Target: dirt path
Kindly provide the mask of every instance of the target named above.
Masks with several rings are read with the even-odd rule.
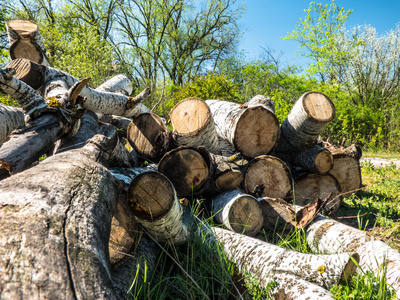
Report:
[[[370,162],[376,167],[384,167],[389,165],[392,163],[393,163],[398,167],[396,168],[400,168],[400,159],[387,159],[383,158],[367,157],[363,157],[359,160],[362,162]]]

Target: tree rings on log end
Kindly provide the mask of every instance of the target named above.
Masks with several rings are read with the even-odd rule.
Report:
[[[208,178],[210,172],[208,163],[200,152],[192,148],[180,147],[165,154],[161,159],[158,166],[158,170],[167,177],[173,184],[179,196],[191,196],[193,192],[197,191],[201,188]]]
[[[333,166],[333,158],[332,154],[329,150],[325,149],[322,150],[316,154],[314,165],[315,163],[315,168],[318,174],[326,174]]]
[[[114,212],[112,219],[109,243],[109,251],[111,266],[116,267],[125,262],[129,258],[129,254],[132,252],[139,242],[142,234],[142,232],[134,218],[133,213],[131,209],[125,199],[121,199],[117,202],[117,206]]]
[[[286,198],[292,189],[292,175],[287,165],[280,159],[276,157],[267,155],[263,155],[255,158],[248,164],[244,172],[244,176],[243,185],[246,192],[253,195],[257,198],[261,197],[280,198]]]
[[[329,198],[328,202],[325,208],[329,210],[332,213],[336,212],[340,207],[342,198],[340,195],[341,191],[340,186],[337,180],[332,176],[328,174],[324,175],[320,175],[312,173],[307,173],[300,176],[294,180],[294,198],[293,202],[297,205],[304,206],[310,203],[314,204],[318,198],[322,200]]]
[[[160,117],[152,113],[143,113],[138,116],[128,125],[127,132],[127,139],[136,152],[143,157],[151,159],[159,159],[167,150],[169,146],[169,141],[170,135],[168,129]]]
[[[302,101],[303,107],[309,116],[313,118],[315,121],[325,123],[330,122],[334,119],[335,115],[335,110],[334,105],[330,99],[324,94],[320,92],[316,92],[312,91],[314,92],[309,92],[305,93],[302,97]]]
[[[359,162],[359,160],[348,155],[344,154],[334,154],[333,157],[334,161],[332,169],[328,173],[332,175],[338,180],[342,193],[356,192],[360,189],[362,184],[361,173]]]
[[[353,253],[349,256],[349,260],[348,262],[345,266],[340,279],[341,281],[348,282],[352,277],[355,273],[359,265],[360,259],[360,255],[357,253]]]
[[[227,191],[235,189],[240,185],[243,180],[243,174],[238,170],[232,170],[234,171],[227,172],[219,176],[215,181],[215,183],[217,190],[222,191]]]
[[[136,217],[147,220],[154,221],[162,217],[169,212],[175,200],[175,191],[173,186],[169,179],[159,172],[153,171],[149,171],[137,175],[130,183],[128,191],[128,201],[133,212]]]
[[[252,158],[270,153],[278,140],[280,131],[279,122],[276,116],[269,110],[262,106],[247,107],[239,118],[236,125],[234,136],[234,145],[237,150],[242,153],[243,156]]]
[[[14,77],[31,86],[34,90],[38,90],[44,84],[43,77],[44,67],[41,65],[27,59],[23,58],[13,60],[8,64],[7,64],[6,68],[10,68],[15,69],[16,73]]]
[[[210,110],[208,106],[201,98],[188,98],[181,101],[173,108],[169,114],[172,126],[175,131],[182,135],[194,135],[208,125],[211,119],[211,114]]]

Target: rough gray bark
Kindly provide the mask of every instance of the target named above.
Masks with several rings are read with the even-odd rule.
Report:
[[[113,114],[128,117],[132,116],[134,113],[134,107],[149,96],[150,90],[147,88],[134,98],[117,93],[104,92],[89,88],[90,87],[84,87],[80,93],[82,97],[86,97],[86,101],[82,105],[83,108],[97,113],[108,114]],[[61,80],[67,84],[67,86],[73,86],[78,80],[78,79],[66,73],[56,69],[44,66],[38,67],[34,63],[24,59],[19,59],[11,61],[6,68],[14,68],[16,71],[16,77],[26,81],[28,85],[35,85],[39,91],[43,92],[46,85],[52,81],[56,80]]]
[[[207,104],[201,98],[188,98],[179,102],[171,111],[169,115],[173,129],[174,139],[176,146],[187,146],[194,147],[202,146],[212,153],[217,154],[222,154],[220,149],[214,121],[210,110]]]
[[[351,252],[355,251],[360,254],[359,272],[371,271],[377,276],[382,276],[385,267],[386,269],[386,277],[387,283],[393,287],[396,292],[398,298],[400,298],[400,253],[382,241],[375,240],[366,232],[346,225],[331,219],[320,216],[307,230],[307,240],[310,247],[314,252],[321,253],[330,253]]]
[[[236,190],[225,192],[213,197],[212,204],[212,208],[211,212],[215,220],[220,224],[224,224],[229,229],[235,232],[253,236],[257,234],[262,228],[264,221],[262,210],[256,198],[252,196]]]
[[[0,299],[117,299],[126,297],[114,289],[111,265],[109,260],[108,245],[112,215],[121,191],[119,183],[111,173],[98,162],[107,160],[110,152],[115,145],[116,138],[115,133],[111,136],[96,135],[83,149],[68,151],[51,157],[32,168],[0,182],[0,275]]]
[[[275,114],[268,109],[263,105],[248,106],[230,102],[217,100],[206,100],[207,105],[209,106],[216,126],[216,130],[219,137],[226,140],[230,143],[240,152],[245,156],[253,158],[257,156],[270,153],[274,147],[279,136],[279,124]]]
[[[261,286],[265,286],[274,279],[279,282],[284,281],[280,278],[280,274],[287,275],[295,276],[303,280],[315,283],[321,286],[330,288],[342,280],[347,281],[352,277],[355,272],[357,267],[354,261],[359,262],[359,256],[356,252],[339,254],[323,255],[305,254],[290,250],[285,249],[258,239],[250,237],[219,228],[213,226],[212,230],[216,239],[223,245],[223,249],[229,260],[235,263],[240,271],[249,273],[255,278],[259,280]]]
[[[6,140],[11,133],[12,131],[25,124],[24,120],[25,116],[22,110],[11,106],[7,106],[0,103],[0,147]]]
[[[284,153],[296,151],[300,152],[311,148],[315,145],[320,134],[324,129],[335,117],[335,109],[331,100],[325,95],[319,92],[307,92],[298,99],[286,118],[280,126],[281,134],[277,144],[276,152],[282,152]]]
[[[11,59],[14,60],[19,58],[23,58],[28,59],[36,63],[48,66],[51,66],[47,58],[45,46],[44,45],[40,34],[39,27],[34,23],[28,20],[16,19],[7,21],[6,25],[9,41],[10,46],[9,51]]]

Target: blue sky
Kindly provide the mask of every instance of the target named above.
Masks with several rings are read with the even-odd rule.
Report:
[[[305,60],[295,56],[298,42],[280,39],[294,29],[298,21],[305,16],[304,10],[309,7],[310,0],[242,0],[246,7],[246,11],[240,22],[244,32],[240,46],[244,51],[248,59],[256,59],[262,51],[261,47],[267,44],[272,48],[278,51],[283,51],[282,61],[290,64],[295,63],[300,64],[304,64]],[[347,29],[356,25],[369,24],[376,28],[378,33],[383,33],[395,27],[400,21],[400,0],[336,0],[335,3],[346,10],[352,9],[353,11],[347,21]],[[332,1],[320,0],[315,2],[329,5]]]

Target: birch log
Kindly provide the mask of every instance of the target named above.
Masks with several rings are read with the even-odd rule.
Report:
[[[273,102],[269,97],[262,95],[256,95],[250,100],[246,103],[245,104],[246,106],[251,107],[261,105],[263,106],[274,114],[275,114],[275,107]]]
[[[132,84],[128,77],[122,74],[113,77],[108,80],[96,88],[96,90],[101,91],[114,93],[118,93],[122,94],[126,96],[130,96],[132,94],[132,90],[133,90]]]
[[[252,196],[236,190],[225,192],[213,197],[212,204],[212,208],[211,212],[215,220],[220,224],[224,224],[229,229],[235,232],[253,236],[257,234],[262,228],[264,221],[261,207],[256,198]]]
[[[378,240],[374,240],[367,232],[351,227],[331,219],[320,216],[315,221],[307,230],[307,240],[310,247],[314,252],[321,253],[330,253],[351,252],[355,251],[360,254],[359,272],[372,271],[377,277],[382,276],[384,272],[384,268],[386,268],[386,277],[387,283],[393,287],[397,295],[397,298],[400,298],[400,255],[399,251],[392,248],[384,242]]]
[[[267,154],[273,149],[279,136],[279,124],[276,115],[262,105],[248,106],[230,102],[217,100],[205,100],[210,109],[216,126],[216,131],[219,137],[226,140],[230,143],[240,152],[245,156],[253,158],[260,155]]]
[[[160,117],[152,113],[143,113],[132,120],[127,129],[127,138],[130,144],[137,153],[144,158],[156,162],[167,152],[171,149],[172,141],[171,133]]]
[[[293,165],[301,167],[313,173],[321,175],[327,174],[331,170],[333,166],[333,156],[331,152],[327,149],[317,144],[313,147],[307,150],[300,152],[293,152],[287,153],[277,152],[275,155],[283,160],[289,162]]]
[[[168,178],[158,172],[153,171],[149,171],[137,175],[132,181],[129,187],[128,194],[128,200],[136,219],[148,232],[152,236],[158,241],[163,242],[167,242],[171,244],[181,244],[188,241],[189,237],[188,229],[182,220],[184,211],[177,197],[174,187]]]
[[[24,120],[25,116],[22,110],[11,106],[7,106],[0,103],[0,147],[6,140],[11,133],[12,131],[25,124]]]
[[[355,262],[359,262],[359,256],[356,252],[326,255],[304,254],[292,250],[288,250],[266,242],[257,239],[216,227],[213,227],[213,232],[216,239],[223,245],[223,249],[229,260],[235,263],[241,271],[250,273],[253,277],[259,280],[261,286],[265,286],[274,279],[281,283],[281,274],[285,279],[285,274],[297,277],[324,287],[330,288],[341,281],[349,281],[355,272],[357,267]]]
[[[261,197],[284,198],[289,196],[292,189],[292,176],[289,168],[283,161],[276,157],[268,155],[263,155],[252,159],[243,172],[244,179],[242,183],[245,192],[253,195],[257,198]]]
[[[97,113],[108,114],[113,114],[128,117],[132,116],[134,113],[134,107],[149,96],[150,90],[147,88],[134,98],[117,93],[97,91],[88,87],[84,87],[81,92],[81,96],[87,98],[82,107]],[[14,68],[16,71],[16,77],[26,81],[27,85],[31,85],[30,79],[35,78],[34,86],[39,86],[38,90],[43,92],[44,87],[50,82],[54,80],[61,80],[66,83],[68,87],[73,86],[78,80],[78,79],[64,72],[53,68],[42,66],[41,67],[35,66],[35,63],[24,59],[17,59],[10,62],[7,66],[7,68]]]
[[[38,64],[41,64],[46,66],[50,66],[49,62],[46,55],[46,50],[44,45],[40,34],[39,27],[34,23],[28,20],[16,19],[7,21],[6,25],[9,41],[10,46],[9,51],[11,59],[14,60],[18,58],[24,58],[32,61]]]
[[[115,291],[108,251],[108,243],[112,215],[121,191],[119,183],[109,171],[97,162],[107,157],[115,144],[115,139],[97,134],[84,148],[65,152],[48,158],[36,166],[32,168],[0,182],[0,275],[0,299],[118,299],[124,297]]]
[[[214,121],[209,107],[201,98],[188,98],[179,102],[171,111],[169,115],[173,129],[174,139],[177,146],[187,146],[194,147],[202,146],[212,153],[217,154],[222,154],[220,149]]]
[[[277,144],[277,152],[289,153],[295,151],[303,151],[312,148],[316,143],[319,135],[334,118],[335,116],[335,109],[331,100],[325,95],[319,92],[307,92],[298,99],[286,118],[280,126],[281,134]]]
[[[305,171],[306,172],[299,173],[293,172],[294,182],[294,197],[293,202],[297,205],[304,206],[309,203],[313,204],[319,199],[324,200],[329,198],[329,199],[324,209],[326,213],[334,213],[338,211],[342,202],[342,198],[340,186],[336,178],[328,174],[324,175],[320,175],[312,173]]]
[[[341,190],[344,195],[348,195],[354,192],[358,192],[362,185],[361,171],[359,159],[358,152],[353,152],[348,149],[338,149],[336,150],[331,150],[333,155],[333,159],[334,163],[332,169],[328,172],[337,179],[339,183]]]

